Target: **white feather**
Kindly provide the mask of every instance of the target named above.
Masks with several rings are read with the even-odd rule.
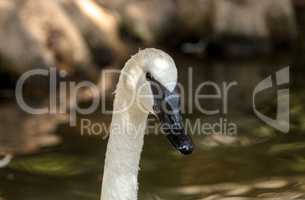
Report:
[[[148,113],[152,108],[152,99],[144,101],[142,98],[138,101],[133,101],[133,97],[138,98],[135,93],[138,89],[146,84],[145,74],[148,72],[163,85],[172,91],[177,81],[177,70],[173,59],[167,54],[160,50],[154,49],[145,49],[140,51],[128,60],[121,72],[121,75],[115,92],[114,109],[111,126],[111,131],[107,147],[102,188],[101,200],[137,200],[138,188],[138,178],[139,165],[144,139],[144,135],[147,121]],[[141,109],[136,102],[140,102],[146,110]],[[147,88],[146,92],[151,94],[151,90]]]

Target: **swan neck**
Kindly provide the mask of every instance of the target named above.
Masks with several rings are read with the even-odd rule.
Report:
[[[103,179],[101,200],[137,200],[138,188],[138,175],[140,159],[144,140],[144,135],[148,114],[140,111],[132,106],[129,109],[123,112],[116,112],[113,114],[109,139],[108,142],[105,162]],[[114,112],[119,108],[116,107],[125,104],[126,96],[120,96],[125,94],[117,93],[114,105]]]

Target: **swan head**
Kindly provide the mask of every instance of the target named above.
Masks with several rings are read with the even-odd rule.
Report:
[[[190,154],[193,150],[193,144],[191,138],[186,133],[183,126],[180,102],[180,95],[178,90],[177,75],[177,68],[172,58],[164,52],[156,49],[146,49],[139,52],[137,62],[138,66],[142,66],[143,73],[138,83],[141,85],[136,87],[140,89],[142,95],[138,95],[140,105],[148,112],[156,116],[160,121],[162,130],[173,146],[179,151],[184,154]]]

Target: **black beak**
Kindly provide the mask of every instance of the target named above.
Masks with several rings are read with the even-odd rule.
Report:
[[[193,151],[193,143],[191,137],[186,134],[183,125],[181,121],[176,121],[176,119],[181,118],[180,114],[176,115],[168,115],[163,113],[159,115],[160,120],[162,129],[173,146],[184,155],[191,154]]]
[[[193,143],[191,137],[186,134],[182,121],[182,118],[180,104],[180,95],[178,94],[177,87],[171,92],[165,88],[162,84],[155,80],[151,77],[148,77],[151,82],[151,87],[154,97],[154,106],[153,108],[155,113],[158,117],[161,123],[161,127],[166,136],[174,147],[184,155],[191,154],[194,148]]]

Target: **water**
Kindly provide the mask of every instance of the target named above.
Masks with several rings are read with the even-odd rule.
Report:
[[[210,135],[193,135],[196,148],[193,154],[189,156],[182,156],[171,147],[163,135],[146,135],[139,179],[140,185],[140,199],[148,200],[171,199],[195,200],[204,199],[301,199],[305,199],[305,136],[304,113],[305,109],[302,103],[305,97],[303,92],[299,89],[302,84],[294,78],[300,74],[298,67],[293,66],[291,76],[293,83],[291,90],[291,130],[288,135],[275,131],[256,118],[252,109],[251,95],[256,84],[279,69],[293,63],[291,58],[287,55],[278,55],[273,58],[262,58],[237,60],[217,60],[197,59],[189,56],[174,54],[175,59],[179,68],[180,80],[184,86],[188,84],[189,65],[193,67],[193,87],[185,90],[188,95],[201,81],[212,81],[219,85],[236,81],[238,85],[230,90],[228,97],[228,114],[223,112],[224,108],[222,100],[199,101],[208,109],[218,109],[222,112],[217,115],[204,115],[195,107],[192,112],[184,115],[193,123],[199,118],[202,122],[211,123],[218,122],[220,118],[224,118],[229,122],[237,123],[238,133],[232,136]],[[101,136],[90,136],[86,134],[82,136],[79,129],[63,124],[53,131],[62,138],[62,144],[49,148],[44,148],[37,153],[16,157],[8,167],[0,170],[0,200],[38,200],[42,199],[89,200],[99,199],[106,142]],[[270,91],[260,96],[258,101],[259,107],[269,113],[273,112],[273,102],[269,100],[275,98],[275,91]],[[88,117],[98,122],[110,123],[111,116],[92,115]],[[189,102],[194,100],[187,98],[184,103],[187,111],[191,110]]]

